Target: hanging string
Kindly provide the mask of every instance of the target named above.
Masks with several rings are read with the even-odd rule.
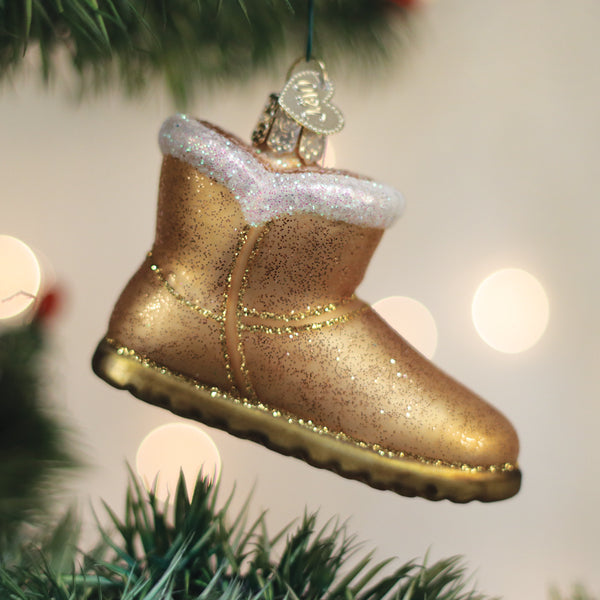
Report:
[[[312,56],[313,35],[314,31],[314,0],[308,0],[308,21],[307,34],[306,57],[307,62],[311,60]]]

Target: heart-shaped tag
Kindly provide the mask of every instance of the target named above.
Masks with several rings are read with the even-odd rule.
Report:
[[[328,102],[334,92],[334,87],[331,82],[323,80],[319,71],[305,70],[294,74],[288,81],[282,91],[279,98],[279,104],[288,115],[307,129],[321,135],[330,135],[340,131],[344,125],[344,118],[338,108]]]

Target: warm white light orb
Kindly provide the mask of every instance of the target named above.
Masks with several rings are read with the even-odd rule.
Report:
[[[438,335],[436,323],[431,313],[423,304],[416,300],[408,297],[395,296],[383,299],[373,304],[373,309],[395,330],[426,357],[431,359],[435,353],[437,347]]]
[[[148,490],[155,489],[157,497],[162,501],[174,496],[181,471],[184,475],[190,499],[199,473],[214,480],[218,478],[221,468],[221,459],[217,448],[211,437],[198,426],[184,423],[171,423],[159,427],[151,431],[140,444],[136,458],[136,469]]]
[[[549,304],[548,297],[543,287],[535,277],[522,269],[514,268],[506,268],[493,273],[480,284],[474,296],[472,306],[472,316],[475,327],[482,339],[493,348],[503,353],[517,353],[527,350],[537,343],[546,329],[549,318]]]
[[[13,318],[30,308],[39,293],[41,282],[41,270],[39,262],[34,253],[25,243],[14,237],[7,235],[0,235],[0,320]]]

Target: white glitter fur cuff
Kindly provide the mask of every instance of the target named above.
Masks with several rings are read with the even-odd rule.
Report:
[[[251,150],[240,142],[224,135],[209,125],[184,115],[176,115],[166,120],[160,131],[159,142],[162,153],[182,160],[230,189],[239,201],[243,213],[249,225],[258,226],[284,214],[311,213],[357,225],[380,228],[387,228],[399,217],[404,207],[404,199],[400,193],[388,186],[351,174],[327,169],[278,172],[270,169]]]

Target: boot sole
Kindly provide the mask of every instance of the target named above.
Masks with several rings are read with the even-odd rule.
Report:
[[[254,441],[280,453],[298,458],[316,467],[327,469],[347,478],[361,481],[376,489],[387,489],[408,497],[418,496],[431,500],[447,499],[458,504],[475,500],[490,502],[508,498],[520,491],[521,473],[516,467],[508,466],[492,468],[451,465],[441,461],[420,459],[406,454],[390,452],[316,427],[313,423],[201,384],[188,377],[180,375],[136,354],[133,350],[116,347],[104,338],[97,347],[92,363],[94,372],[113,387],[126,390],[136,397],[151,404],[168,409],[178,415],[200,421],[207,425],[219,428],[239,437]]]

